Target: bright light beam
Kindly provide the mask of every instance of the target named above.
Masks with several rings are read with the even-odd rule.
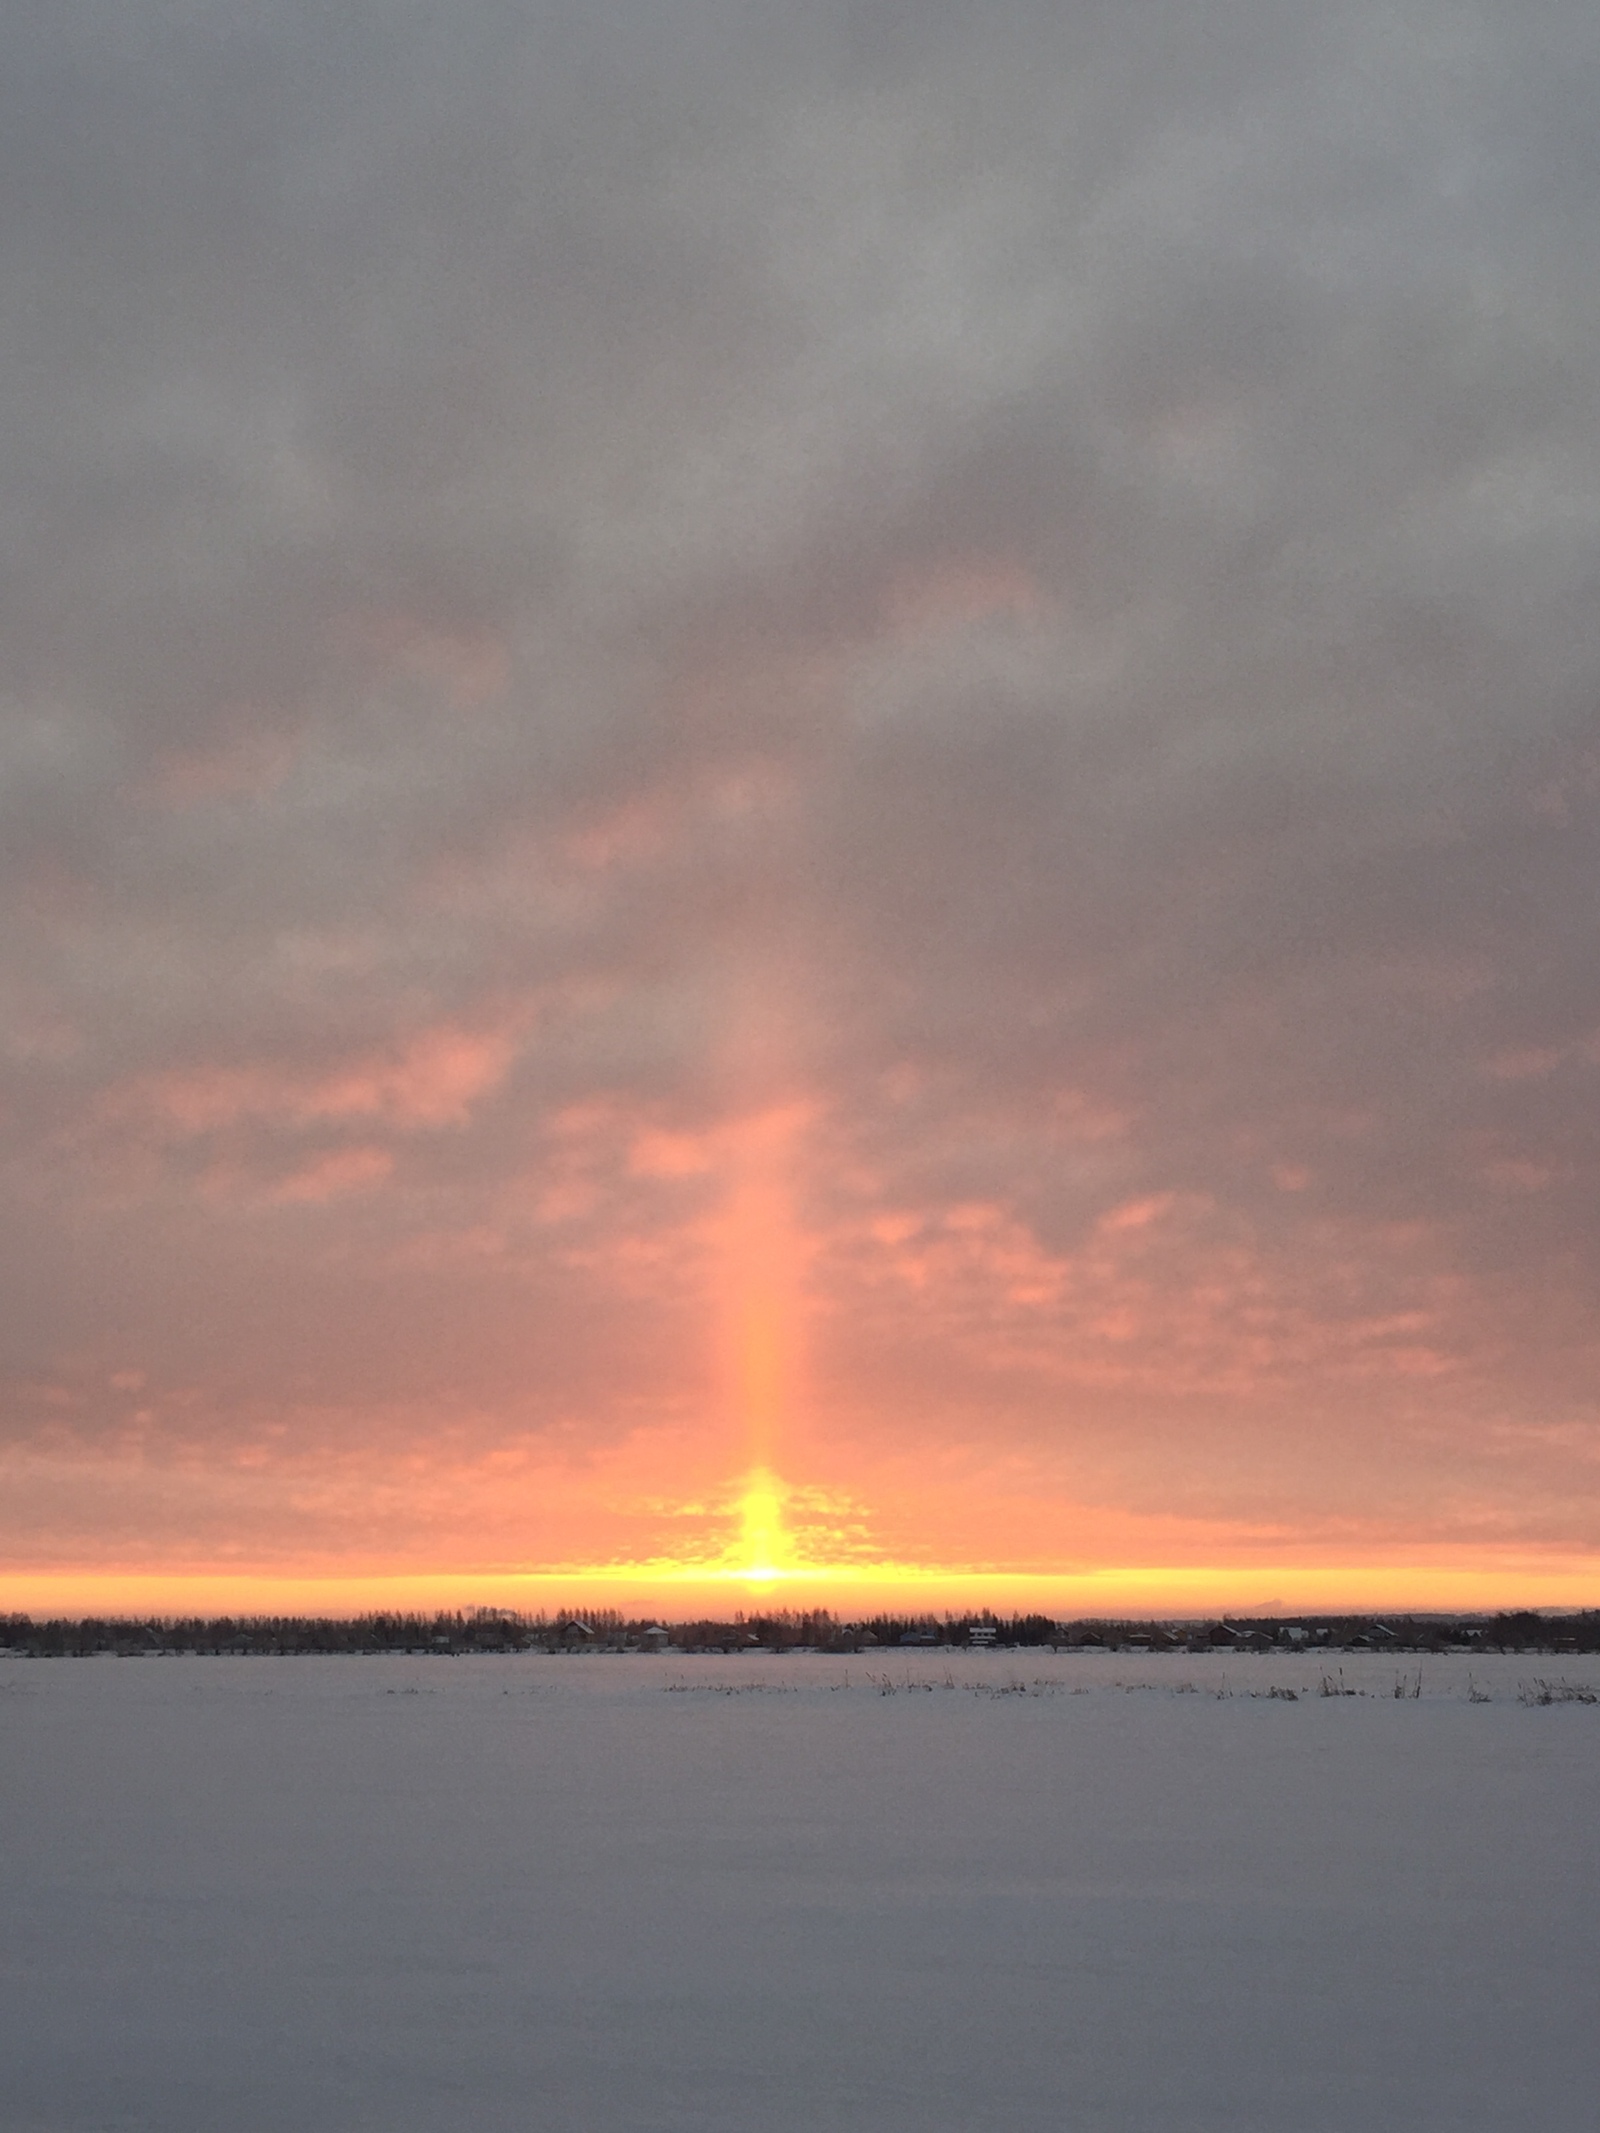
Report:
[[[777,1447],[791,1435],[802,1346],[804,1252],[794,1217],[790,1176],[794,1140],[805,1115],[792,1107],[761,1114],[742,1123],[733,1136],[732,1180],[719,1242],[726,1378],[734,1438],[743,1453],[746,1481],[739,1503],[740,1537],[718,1568],[757,1584],[768,1584],[798,1568],[783,1522],[784,1489],[777,1473]]]

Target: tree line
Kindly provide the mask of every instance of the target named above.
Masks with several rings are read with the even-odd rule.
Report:
[[[21,1613],[0,1616],[0,1653],[31,1657],[150,1656],[167,1654],[266,1655],[554,1653],[640,1651],[665,1647],[685,1653],[860,1651],[886,1647],[968,1649],[978,1646],[1133,1651],[1312,1648],[1320,1650],[1600,1652],[1600,1609],[1556,1615],[1527,1610],[1485,1616],[1348,1615],[1226,1619],[1197,1622],[1083,1619],[1065,1622],[1038,1613],[999,1615],[987,1610],[942,1614],[882,1613],[863,1619],[839,1619],[827,1610],[784,1610],[673,1622],[602,1609],[551,1615],[483,1607],[459,1611],[371,1613],[353,1617],[253,1616],[36,1619]]]

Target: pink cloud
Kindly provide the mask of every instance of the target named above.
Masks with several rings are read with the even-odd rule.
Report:
[[[207,748],[176,752],[164,758],[149,789],[158,803],[181,811],[217,802],[266,796],[278,789],[290,774],[301,746],[300,736],[278,730],[246,710],[244,729]]]
[[[958,626],[1004,617],[1035,621],[1047,605],[1035,574],[1019,559],[975,555],[949,559],[903,572],[894,578],[885,601],[888,622],[899,633]]]
[[[354,1147],[335,1151],[293,1174],[276,1189],[272,1197],[281,1202],[318,1205],[379,1185],[391,1175],[395,1163],[389,1151],[372,1147]]]
[[[511,669],[510,651],[501,637],[487,629],[440,626],[399,607],[366,610],[346,616],[339,630],[345,641],[382,668],[398,669],[443,685],[456,709],[468,709],[502,695],[509,685]]]
[[[824,1276],[840,1317],[879,1325],[885,1342],[935,1343],[980,1371],[1047,1385],[1139,1389],[1163,1396],[1225,1395],[1249,1401],[1308,1379],[1323,1384],[1430,1378],[1468,1367],[1474,1342],[1450,1283],[1433,1278],[1427,1237],[1365,1238],[1363,1259],[1346,1261],[1331,1227],[1315,1250],[1284,1261],[1244,1223],[1196,1195],[1146,1194],[1115,1208],[1074,1249],[1050,1249],[1019,1214],[990,1203],[961,1203],[944,1211],[870,1213],[831,1241]],[[1402,1309],[1363,1310],[1371,1295],[1407,1298]]]
[[[714,1167],[717,1158],[714,1146],[704,1136],[651,1130],[639,1134],[629,1151],[629,1169],[635,1176],[668,1179],[702,1175]]]
[[[506,1031],[475,1031],[449,1023],[421,1031],[390,1054],[367,1054],[330,1072],[309,1074],[263,1065],[185,1068],[155,1075],[113,1092],[102,1107],[102,1116],[118,1119],[149,1117],[179,1137],[199,1137],[252,1121],[302,1126],[360,1120],[385,1122],[405,1132],[465,1124],[475,1103],[502,1083],[516,1053],[515,1041]]]
[[[414,1038],[397,1058],[364,1062],[346,1075],[330,1079],[310,1095],[308,1117],[381,1116],[405,1128],[432,1128],[465,1123],[475,1102],[501,1084],[516,1052],[512,1038],[503,1032],[475,1032],[452,1025],[441,1025]]]
[[[1111,1210],[1101,1217],[1099,1226],[1102,1231],[1111,1234],[1147,1228],[1157,1222],[1171,1210],[1176,1196],[1167,1192],[1132,1200]]]

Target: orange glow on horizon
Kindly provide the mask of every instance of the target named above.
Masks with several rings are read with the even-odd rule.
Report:
[[[1070,1569],[1047,1563],[918,1561],[859,1552],[860,1544],[815,1516],[790,1523],[789,1512],[808,1500],[769,1469],[754,1469],[721,1512],[725,1543],[704,1553],[537,1565],[479,1561],[423,1570],[394,1560],[252,1568],[194,1561],[167,1569],[93,1566],[14,1569],[0,1580],[0,1611],[111,1616],[320,1614],[345,1617],[375,1611],[447,1611],[493,1605],[528,1615],[613,1608],[632,1618],[725,1620],[754,1611],[825,1609],[844,1622],[882,1613],[932,1614],[980,1609],[1042,1613],[1054,1619],[1195,1619],[1384,1612],[1489,1614],[1520,1608],[1574,1611],[1600,1602],[1600,1555],[1502,1546],[1468,1553],[1446,1543],[1354,1561],[1331,1552],[1290,1554],[1205,1544],[1199,1530],[1193,1559],[1132,1558],[1134,1534],[1117,1533],[1125,1553],[1107,1560],[1105,1541]],[[1079,1538],[1089,1543],[1092,1522],[1078,1517]]]
[[[473,1458],[447,1448],[394,1492],[412,1523],[387,1547],[351,1515],[365,1552],[341,1557],[336,1544],[274,1568],[250,1562],[245,1534],[208,1561],[199,1548],[159,1569],[92,1563],[11,1569],[0,1577],[0,1609],[51,1613],[331,1613],[501,1605],[525,1611],[615,1607],[632,1616],[724,1617],[753,1608],[825,1608],[845,1620],[873,1613],[1012,1608],[1070,1619],[1589,1607],[1600,1601],[1600,1554],[1526,1544],[1377,1539],[1366,1546],[1285,1520],[1277,1527],[1136,1511],[1115,1501],[1073,1502],[1066,1464],[986,1463],[981,1447],[884,1447],[869,1411],[855,1419],[809,1412],[806,1387],[807,1286],[818,1241],[802,1225],[798,1187],[820,1114],[778,1070],[788,1050],[782,1013],[749,1017],[729,1080],[729,1122],[698,1138],[642,1132],[633,1150],[634,1175],[649,1179],[722,1171],[721,1207],[693,1239],[708,1254],[710,1282],[692,1300],[715,1356],[716,1392],[685,1421],[643,1426],[568,1461],[529,1438]],[[292,1098],[319,1118],[333,1105],[400,1108],[407,1117],[452,1120],[467,1088],[491,1084],[504,1062],[492,1043],[453,1037],[355,1083]],[[934,1271],[950,1240],[991,1253],[1028,1308],[1059,1300],[1061,1277],[988,1209],[956,1209],[918,1250]],[[210,1121],[281,1102],[264,1081],[214,1078],[165,1092]],[[381,1451],[350,1469],[349,1502],[395,1482]],[[1131,1200],[1107,1220],[1112,1235],[1149,1237],[1155,1202]],[[286,1196],[309,1203],[340,1180],[324,1169],[300,1174]],[[858,1490],[882,1504],[888,1539],[874,1541]],[[358,1150],[344,1155],[346,1185],[374,1168]],[[123,1478],[147,1473],[130,1454]]]
[[[1071,1572],[879,1562],[758,1564],[656,1560],[534,1570],[494,1565],[425,1572],[388,1565],[331,1573],[326,1568],[243,1571],[233,1566],[195,1566],[163,1571],[94,1568],[12,1571],[0,1588],[0,1608],[39,1615],[316,1614],[346,1616],[373,1611],[501,1606],[527,1613],[611,1606],[630,1616],[725,1618],[752,1608],[826,1608],[844,1620],[882,1612],[940,1613],[981,1607],[1045,1613],[1053,1618],[1183,1619],[1352,1612],[1491,1613],[1518,1608],[1570,1610],[1593,1607],[1600,1598],[1600,1557],[1507,1554],[1489,1563],[1415,1558],[1363,1563],[1262,1560],[1164,1565],[1105,1565]]]

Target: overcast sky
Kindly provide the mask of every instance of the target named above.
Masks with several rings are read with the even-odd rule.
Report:
[[[0,970],[4,1551],[13,1565],[573,1562],[711,1546],[748,1454],[727,1369],[729,1294],[774,1284],[789,1343],[774,1459],[809,1517],[865,1551],[951,1563],[1600,1554],[1600,272],[1600,16],[1589,4],[736,0],[13,0],[0,11]]]

